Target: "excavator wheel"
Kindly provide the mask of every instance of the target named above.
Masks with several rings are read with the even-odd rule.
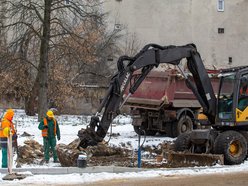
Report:
[[[247,153],[246,157],[248,157],[248,131],[238,131],[245,137],[247,144]]]
[[[231,165],[235,164],[239,164],[243,162],[246,157],[247,153],[247,143],[245,137],[240,133],[236,131],[226,131],[224,132],[219,134],[215,140],[214,147],[214,153],[217,154],[223,154],[224,156],[224,164]]]
[[[173,137],[176,137],[183,133],[185,133],[189,132],[193,130],[193,123],[190,117],[188,116],[182,115],[178,121],[179,122],[174,122],[172,126]]]
[[[178,136],[175,142],[175,151],[178,152],[189,151],[191,146],[190,136],[190,132],[186,132],[188,133],[183,133]]]

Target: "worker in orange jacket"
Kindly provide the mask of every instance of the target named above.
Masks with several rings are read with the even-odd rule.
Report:
[[[10,131],[12,134],[14,139],[15,138],[16,140],[16,131],[13,124],[12,120],[14,116],[14,110],[12,109],[8,109],[5,114],[1,122],[0,132],[0,136],[2,151],[2,168],[7,168],[8,161],[7,154],[7,138],[9,137]]]
[[[58,160],[56,149],[55,150],[56,144],[56,137],[57,135],[57,139],[60,140],[60,131],[58,123],[55,118],[54,115],[54,113],[50,110],[48,110],[46,114],[47,115],[40,123],[38,127],[41,131],[42,129],[42,133],[44,148],[44,154],[46,163],[48,163],[50,158],[49,152],[51,148],[51,150],[53,154],[53,158],[55,163],[59,161]]]

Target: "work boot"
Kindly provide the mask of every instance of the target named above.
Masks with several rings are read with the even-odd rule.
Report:
[[[47,160],[43,159],[42,161],[41,159],[40,165],[43,165],[49,163],[49,160]]]
[[[60,163],[57,159],[53,161],[55,162],[53,163]]]

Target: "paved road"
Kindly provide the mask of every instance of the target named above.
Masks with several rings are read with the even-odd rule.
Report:
[[[212,174],[197,176],[173,176],[167,177],[163,176],[150,179],[144,179],[140,180],[134,179],[113,180],[88,184],[84,184],[84,186],[118,186],[171,186],[248,186],[248,172],[236,172],[234,173],[216,174]]]
[[[145,179],[147,178],[137,179],[119,179],[111,180],[105,181],[107,180],[92,183],[84,184],[80,183],[76,184],[70,184],[70,186],[248,186],[248,171],[246,172],[225,173],[221,174],[222,173],[211,174],[196,176],[182,176],[178,175],[174,176],[160,176],[160,177]],[[35,183],[35,184],[28,183],[24,184],[22,183],[18,183],[18,186],[43,186],[47,185],[52,186],[50,185],[57,186],[66,186],[69,184],[39,184]],[[10,182],[1,183],[1,186],[5,186],[16,185]]]

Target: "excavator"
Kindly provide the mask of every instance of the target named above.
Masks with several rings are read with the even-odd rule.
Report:
[[[118,72],[112,78],[108,90],[95,115],[92,116],[89,124],[85,130],[81,130],[77,133],[80,139],[79,147],[85,148],[96,145],[103,140],[106,135],[111,123],[116,116],[120,114],[120,110],[130,96],[137,90],[139,86],[149,73],[153,69],[157,67],[161,64],[168,64],[177,66],[184,77],[187,87],[192,90],[199,102],[202,108],[202,112],[199,116],[199,121],[203,118],[202,122],[207,120],[207,124],[211,126],[210,129],[197,129],[190,132],[184,133],[178,136],[175,142],[175,152],[188,152],[192,154],[215,154],[224,155],[224,164],[239,164],[244,161],[247,156],[248,132],[248,95],[245,94],[248,82],[248,66],[243,66],[222,70],[219,75],[220,79],[218,95],[215,95],[210,79],[197,48],[194,44],[189,44],[181,46],[162,46],[155,44],[148,44],[141,49],[134,57],[122,56],[118,59],[117,64]],[[185,73],[180,64],[185,62],[190,73]],[[142,71],[138,77],[133,73],[138,70]],[[124,93],[128,87],[128,94]],[[101,111],[103,113],[101,118],[100,116]]]

